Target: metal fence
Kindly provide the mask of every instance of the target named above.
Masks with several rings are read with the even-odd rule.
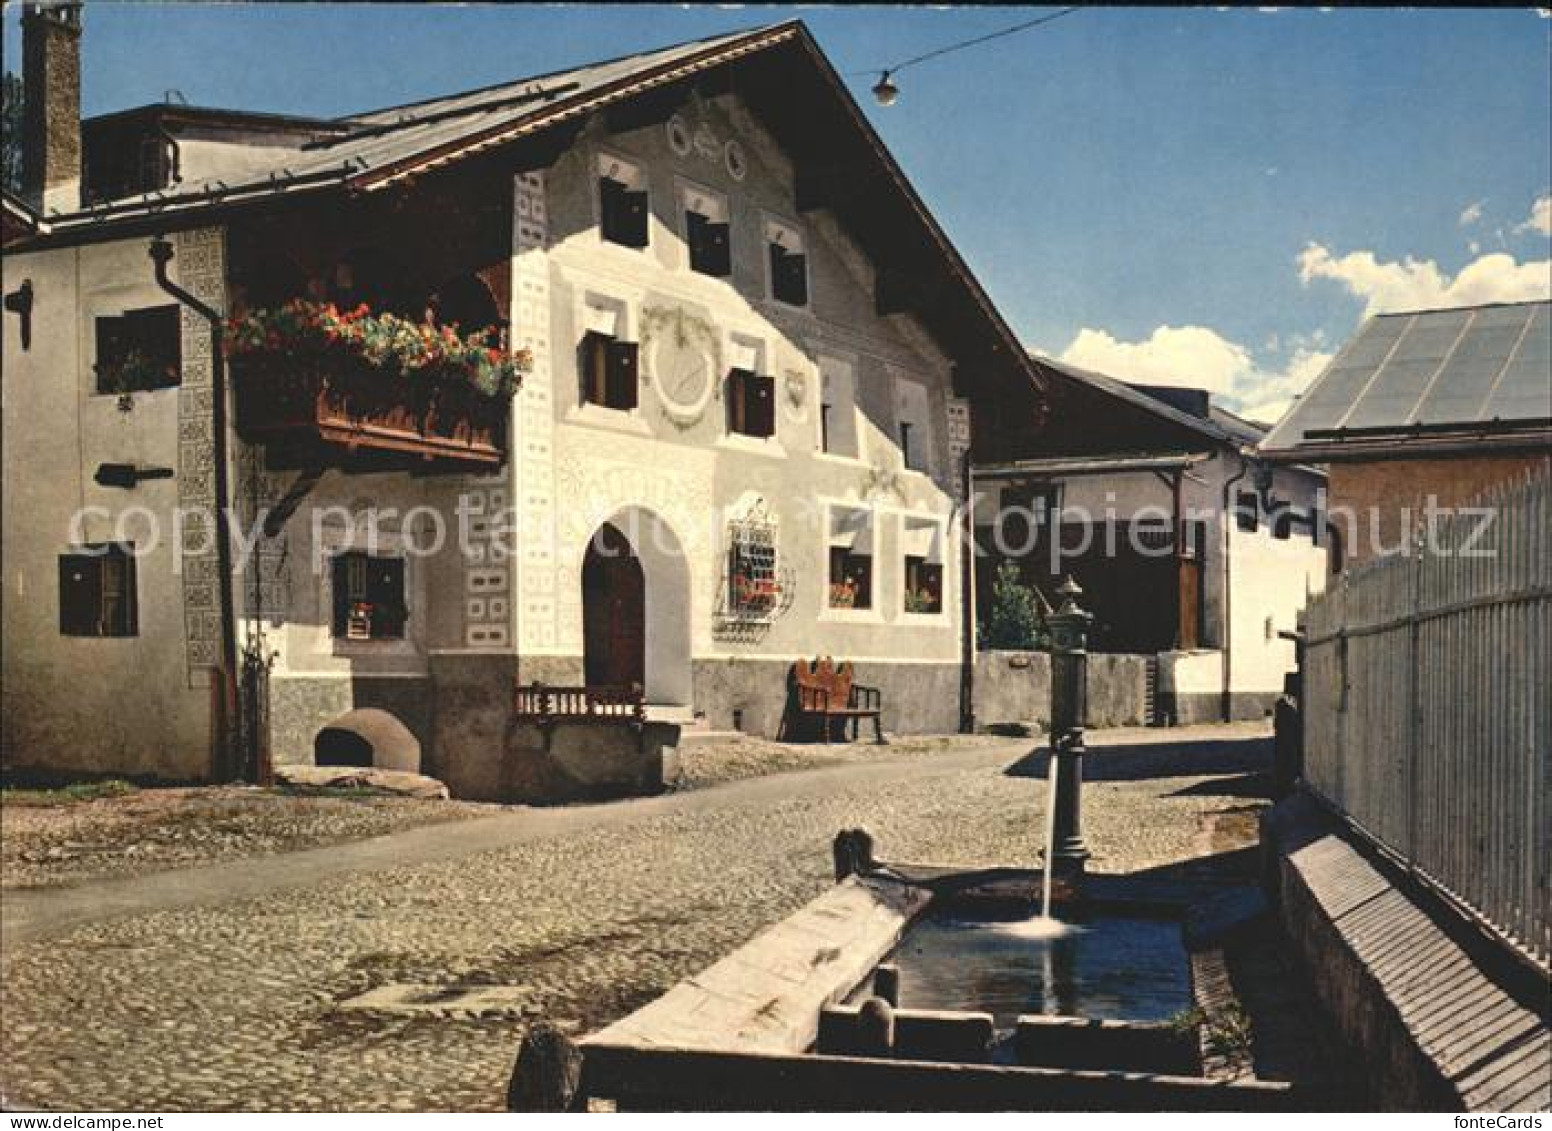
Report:
[[[1548,798],[1552,735],[1552,477],[1542,472],[1489,492],[1475,502],[1493,517],[1459,511],[1437,519],[1433,538],[1418,538],[1410,554],[1373,560],[1336,580],[1307,612],[1304,687],[1305,775],[1308,785],[1419,875],[1545,969],[1552,943],[1549,896],[1552,843]]]

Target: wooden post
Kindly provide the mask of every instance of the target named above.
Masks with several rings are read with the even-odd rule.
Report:
[[[567,1112],[582,1099],[577,1095],[582,1063],[581,1052],[569,1038],[550,1022],[540,1021],[533,1025],[524,1036],[510,1078],[507,1095],[507,1109],[516,1112]]]

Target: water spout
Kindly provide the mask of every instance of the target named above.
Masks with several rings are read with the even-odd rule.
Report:
[[[1009,932],[1021,938],[1036,940],[1056,939],[1073,933],[1078,929],[1052,917],[1052,895],[1054,883],[1054,870],[1053,865],[1057,833],[1055,820],[1057,780],[1055,752],[1054,748],[1048,765],[1048,783],[1047,820],[1045,858],[1042,876],[1041,915],[1010,926]]]

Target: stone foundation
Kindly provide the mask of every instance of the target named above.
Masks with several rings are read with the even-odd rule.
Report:
[[[435,776],[434,768],[431,679],[424,677],[349,676],[345,677],[274,676],[270,684],[270,735],[272,758],[276,765],[306,765],[314,763],[314,743],[319,731],[350,711],[366,708],[382,710],[394,716],[416,737],[425,756],[421,771]]]

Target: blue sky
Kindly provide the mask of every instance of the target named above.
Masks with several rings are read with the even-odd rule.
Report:
[[[1540,296],[1551,286],[1545,197],[1552,182],[1552,22],[1534,9],[1490,11],[1095,9],[904,71],[899,102],[882,109],[867,94],[879,66],[1022,21],[1043,9],[696,7],[129,4],[92,0],[86,10],[84,109],[90,114],[158,100],[172,87],[197,104],[337,115],[800,15],[806,21],[912,179],[1016,329],[1030,345],[1125,376],[1206,384],[1264,415],[1281,407],[1368,311]],[[18,67],[17,4],[6,4],[6,66]]]

